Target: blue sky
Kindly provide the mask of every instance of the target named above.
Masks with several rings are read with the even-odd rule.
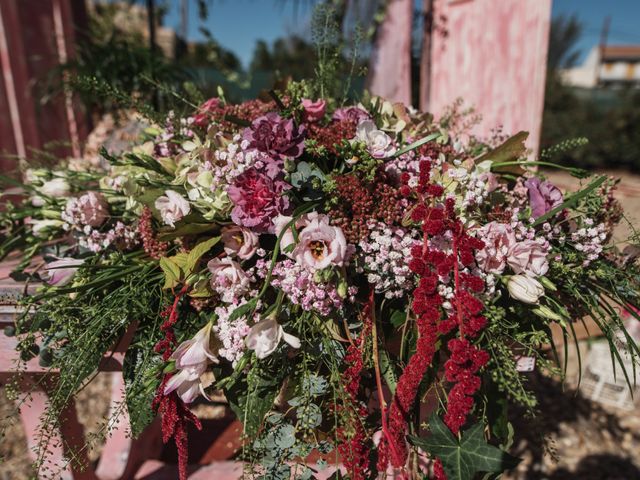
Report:
[[[256,40],[261,39],[270,42],[276,38],[293,33],[306,34],[308,31],[312,0],[209,0],[210,11],[209,18],[203,23],[198,19],[195,1],[191,0],[189,4],[189,40],[195,40],[203,38],[198,29],[202,25],[206,26],[221,45],[235,52],[245,66],[250,62]],[[592,46],[598,43],[603,20],[609,14],[612,18],[608,43],[640,44],[640,0],[553,0],[553,15],[576,13],[584,25],[584,32],[579,46],[584,58]],[[166,24],[177,29],[180,22],[178,0],[169,0],[170,10],[166,19]],[[293,6],[298,3],[297,14]]]

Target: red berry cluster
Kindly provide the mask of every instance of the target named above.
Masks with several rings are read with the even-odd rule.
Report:
[[[371,220],[382,221],[389,225],[401,223],[404,207],[402,196],[399,190],[388,183],[384,175],[379,174],[374,182],[370,183],[353,174],[335,176],[336,190],[335,195],[338,200],[337,204],[330,207],[328,213],[333,223],[341,228],[350,243],[357,243],[367,237],[369,233],[369,227]]]
[[[328,125],[324,126],[318,123],[310,123],[306,124],[308,134],[308,138],[317,141],[319,145],[323,146],[334,155],[338,155],[338,150],[343,139],[350,139],[355,136],[356,128],[356,123],[349,120],[343,120],[341,121],[333,121]]]
[[[358,393],[360,388],[361,376],[364,364],[363,359],[366,341],[371,333],[371,318],[368,303],[363,312],[363,327],[358,339],[349,345],[343,362],[348,366],[343,374],[345,390],[348,397],[346,404],[335,404],[336,411],[342,413],[341,418],[342,424],[337,432],[339,443],[337,448],[343,463],[352,480],[364,480],[369,469],[369,447],[366,432],[363,424],[367,414],[367,407],[358,400]]]
[[[144,251],[152,258],[157,260],[166,254],[168,247],[168,243],[157,240],[152,221],[153,221],[152,211],[149,207],[145,206],[140,217],[138,224],[138,230],[139,234],[142,239],[143,247]]]

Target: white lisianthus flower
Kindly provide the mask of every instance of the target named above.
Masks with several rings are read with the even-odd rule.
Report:
[[[50,262],[46,265],[46,274],[47,276],[46,281],[49,285],[53,285],[59,287],[66,285],[72,280],[79,266],[84,263],[84,260],[72,258],[58,258],[57,260]]]
[[[543,285],[537,280],[526,275],[515,275],[510,277],[507,284],[507,288],[511,297],[524,303],[531,304],[536,304],[539,302],[539,298],[543,295],[545,291]]]
[[[182,400],[186,403],[191,403],[201,394],[206,397],[201,379],[202,375],[205,373],[210,362],[218,363],[218,358],[211,352],[210,345],[210,336],[212,324],[209,322],[191,339],[181,343],[170,358],[175,361],[175,366],[179,371],[168,380],[165,386],[163,394],[167,395],[175,390]]]
[[[42,186],[37,189],[39,194],[32,197],[31,200],[33,206],[40,207],[46,204],[46,200],[42,197],[59,198],[67,197],[70,195],[71,187],[65,178],[55,178],[54,179],[44,182]]]
[[[60,220],[48,219],[43,220],[36,220],[32,222],[32,231],[34,235],[38,237],[45,238],[51,232],[60,228],[64,225],[64,222]]]
[[[189,202],[183,198],[180,194],[172,190],[166,190],[164,195],[155,200],[155,208],[159,211],[163,221],[167,225],[173,227],[175,226],[175,222],[177,222],[190,213],[191,208]]]
[[[65,178],[55,178],[54,179],[44,182],[42,186],[39,190],[43,195],[54,198],[59,198],[69,196],[71,187]]]
[[[355,139],[365,144],[369,152],[374,158],[383,158],[388,157],[394,154],[396,149],[390,136],[381,130],[377,129],[373,121],[369,120],[363,120],[357,126]]]
[[[254,351],[258,359],[264,359],[275,351],[282,339],[293,348],[300,348],[300,340],[295,336],[285,333],[282,327],[277,322],[275,318],[266,318],[254,325],[250,330],[245,340],[247,348]]]

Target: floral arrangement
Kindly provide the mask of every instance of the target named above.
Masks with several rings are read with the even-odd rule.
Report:
[[[472,479],[479,472],[499,473],[518,464],[508,451],[513,432],[508,423],[509,404],[521,404],[533,412],[537,401],[526,385],[526,371],[535,368],[558,373],[558,364],[543,348],[555,349],[551,331],[555,327],[571,338],[575,323],[590,315],[606,337],[628,383],[634,381],[620,356],[638,360],[638,348],[625,329],[624,314],[638,321],[640,273],[633,250],[618,251],[611,232],[624,215],[613,195],[617,183],[603,176],[592,178],[573,168],[570,172],[586,180],[578,192],[562,192],[534,168],[553,165],[545,152],[538,160],[527,160],[526,133],[480,140],[459,130],[460,120],[454,113],[440,120],[373,96],[346,108],[330,98],[318,98],[309,84],[293,83],[267,100],[231,105],[221,97],[204,102],[190,117],[170,116],[163,125],[149,125],[136,147],[118,156],[102,151],[107,168],[26,169],[23,202],[2,212],[2,257],[18,249],[23,257],[14,277],[45,282],[36,293],[23,299],[27,311],[15,324],[24,361],[39,355],[41,364],[59,369],[62,377],[52,398],[51,418],[44,419],[43,447],[56,410],[91,378],[104,354],[127,332],[134,334],[125,358],[126,402],[135,436],[156,416],[161,416],[164,441],[176,441],[182,478],[186,478],[188,424],[201,425],[189,407],[220,391],[244,426],[243,458],[248,473],[271,478],[311,478],[317,470],[339,465],[350,480],[376,478],[387,471],[400,478]],[[319,461],[304,460],[314,451]],[[45,262],[34,269],[38,254]]]

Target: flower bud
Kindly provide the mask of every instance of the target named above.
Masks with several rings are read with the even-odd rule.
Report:
[[[559,314],[555,312],[548,307],[544,305],[540,305],[540,306],[532,310],[534,314],[547,319],[558,322],[562,322],[564,321],[563,317]]]
[[[544,295],[544,288],[542,284],[534,278],[523,275],[515,275],[510,277],[507,284],[507,288],[511,297],[524,303],[533,304],[537,304],[541,296]]]
[[[557,291],[557,288],[554,283],[551,282],[547,277],[543,276],[539,277],[540,284],[541,283],[547,289],[553,291]]]

